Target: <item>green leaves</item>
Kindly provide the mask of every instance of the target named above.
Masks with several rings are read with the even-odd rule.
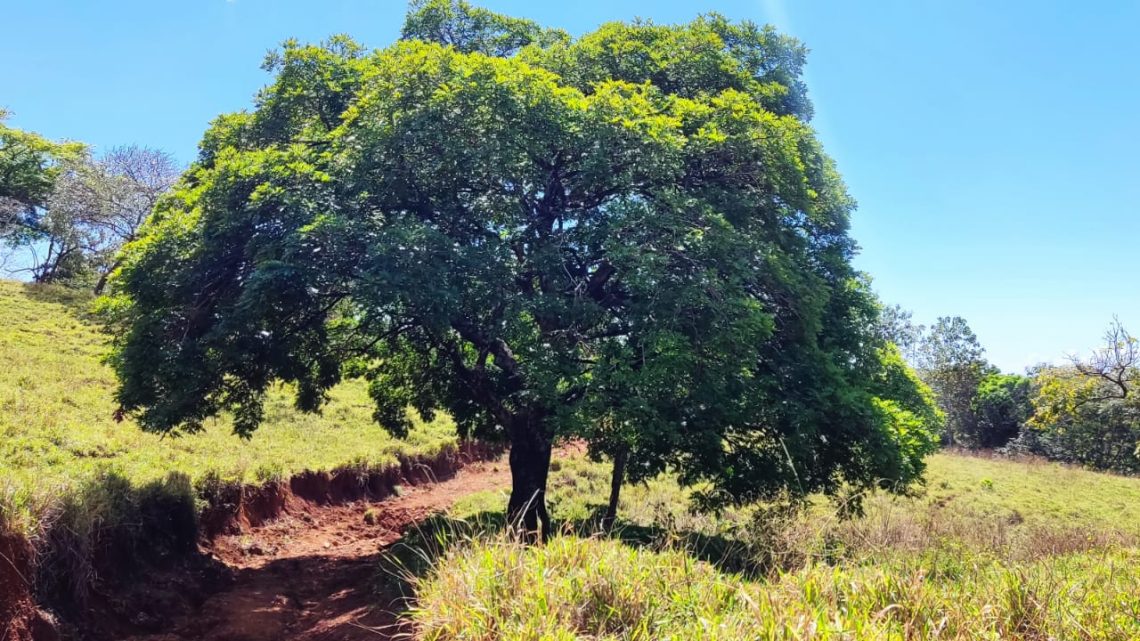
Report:
[[[57,143],[46,139],[34,133],[12,128],[2,124],[8,114],[0,109],[0,198],[15,200],[26,206],[41,206],[50,192],[55,176],[60,172],[60,163],[80,156],[86,148],[80,143]]]
[[[560,30],[544,29],[535,22],[494,13],[485,9],[473,6],[463,0],[413,0],[401,33],[402,39],[432,42],[453,47],[461,53],[480,53],[492,56],[505,57],[513,54],[526,45],[537,43],[545,46],[569,40],[569,36]]]
[[[406,429],[405,408],[448,410],[465,434],[547,443],[560,436],[586,437],[598,452],[630,451],[630,477],[643,479],[670,465],[688,482],[712,481],[722,502],[768,497],[791,484],[803,492],[916,476],[935,414],[917,388],[879,382],[895,367],[873,338],[874,300],[848,262],[855,244],[845,235],[852,202],[806,122],[811,113],[798,79],[803,47],[773,31],[709,16],[680,27],[614,23],[576,40],[458,2],[416,3],[399,44],[370,54],[342,37],[316,47],[289,42],[267,65],[278,74],[250,113],[219,118],[204,138],[200,159],[127,255],[117,286],[123,335],[116,356],[122,406],[153,430],[193,429],[204,415],[233,410],[244,432],[257,425],[261,396],[272,380],[296,381],[301,409],[317,410],[330,386],[347,374],[368,376],[377,419],[398,434]]]
[[[56,143],[31,132],[27,132],[3,125],[8,113],[0,109],[0,241],[17,245],[42,236],[44,232],[41,209],[45,206],[64,164],[84,156],[85,148],[81,143],[68,142]]]

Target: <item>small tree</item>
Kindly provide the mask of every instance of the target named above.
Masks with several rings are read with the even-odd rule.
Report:
[[[440,407],[450,412],[464,435],[509,440],[512,489],[507,512],[529,532],[550,532],[544,496],[554,442],[577,435],[605,448],[629,448],[628,479],[644,478],[671,466],[685,483],[709,482],[708,503],[757,500],[790,488],[797,492],[832,491],[844,483],[894,486],[917,478],[930,443],[925,428],[873,382],[891,371],[873,331],[877,306],[850,261],[856,247],[846,233],[852,201],[806,122],[811,111],[799,77],[806,50],[773,30],[709,15],[684,26],[613,23],[572,41],[520,21],[492,17],[461,2],[418,3],[404,31],[411,39],[370,55],[345,37],[317,47],[290,43],[267,61],[277,79],[258,96],[256,110],[219,118],[202,141],[200,157],[126,252],[109,306],[122,328],[113,361],[121,381],[118,401],[150,431],[195,430],[210,416],[229,409],[237,432],[248,437],[261,421],[263,394],[275,379],[295,384],[299,409],[318,410],[331,387],[352,371],[367,375],[378,421],[398,434],[407,431],[409,405],[428,415]]]

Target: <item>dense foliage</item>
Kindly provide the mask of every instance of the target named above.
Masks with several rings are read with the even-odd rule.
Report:
[[[1030,401],[1031,389],[1031,378],[1018,375],[993,373],[984,377],[979,384],[972,402],[972,409],[976,420],[972,443],[981,448],[1000,448],[1017,436],[1020,430],[1032,414],[1033,409]]]
[[[1132,391],[1140,377],[1140,342],[1116,319],[1105,334],[1103,346],[1084,358],[1071,357],[1068,365],[1037,365],[1022,375],[1000,373],[984,359],[984,349],[964,319],[943,317],[929,328],[913,323],[911,313],[894,306],[883,309],[877,328],[882,339],[896,345],[915,366],[920,376],[932,387],[937,404],[947,415],[944,443],[967,448],[995,449],[1011,454],[1030,454],[1098,469],[1132,474],[1140,473],[1140,405]]]
[[[1069,365],[1041,367],[1034,379],[1033,414],[1019,438],[1010,446],[1013,450],[1033,453],[1098,469],[1134,474],[1140,473],[1140,401],[1133,392],[1140,377],[1140,344],[1117,319],[1106,333],[1104,345],[1085,359],[1073,358]]]
[[[682,26],[612,23],[574,40],[523,21],[493,16],[460,2],[418,3],[400,43],[371,54],[344,37],[316,47],[289,43],[266,62],[277,78],[259,94],[254,111],[220,117],[205,135],[198,159],[126,253],[109,308],[122,329],[115,358],[121,406],[151,431],[194,430],[217,412],[232,411],[237,432],[248,435],[262,421],[264,392],[278,379],[295,384],[298,408],[317,411],[331,387],[347,375],[367,376],[380,423],[399,433],[406,428],[409,405],[426,415],[446,408],[465,434],[511,441],[512,511],[533,531],[546,519],[544,493],[553,443],[561,436],[583,436],[602,449],[617,445],[630,451],[630,478],[645,478],[671,466],[685,482],[710,481],[709,503],[751,501],[782,492],[830,491],[842,485],[904,485],[918,477],[938,419],[921,384],[873,331],[878,306],[850,262],[856,246],[846,233],[853,202],[807,123],[812,112],[800,77],[805,49],[771,29],[709,15]]]

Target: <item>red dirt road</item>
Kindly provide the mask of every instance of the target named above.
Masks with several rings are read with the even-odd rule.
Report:
[[[448,481],[406,487],[400,494],[381,501],[324,506],[308,504],[302,509],[294,509],[274,522],[231,536],[215,538],[210,551],[235,574],[233,585],[211,596],[197,611],[175,622],[168,633],[132,638],[128,641],[376,641],[394,637],[398,632],[395,617],[372,590],[382,550],[398,540],[407,528],[453,505],[458,498],[479,491],[509,487],[509,470],[503,462],[486,462],[467,465]],[[365,523],[364,512],[371,508],[377,514],[373,524]]]

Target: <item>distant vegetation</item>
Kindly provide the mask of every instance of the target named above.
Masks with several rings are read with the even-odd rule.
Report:
[[[1067,365],[1042,364],[1029,368],[1025,374],[1003,374],[984,359],[984,349],[964,318],[942,317],[929,328],[911,323],[910,314],[896,306],[885,308],[880,328],[887,340],[899,345],[922,379],[930,385],[947,418],[942,443],[972,449],[997,449],[1010,454],[1031,454],[1101,470],[1133,474],[1140,472],[1140,397],[1134,392],[1140,377],[1140,342],[1116,319],[1105,333],[1102,345],[1087,356],[1070,355]]]
[[[114,148],[96,158],[82,143],[58,143],[4,125],[5,113],[0,110],[0,275],[25,277],[39,283],[65,284],[73,288],[88,287],[101,294],[111,273],[119,266],[119,249],[137,237],[140,229],[152,212],[159,198],[172,187],[180,172],[171,156],[161,151],[133,145]]]

